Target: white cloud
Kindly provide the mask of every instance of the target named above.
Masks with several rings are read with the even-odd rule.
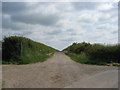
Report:
[[[19,6],[19,8],[15,5],[23,5],[21,4],[23,3],[19,4],[11,3],[11,5],[7,5],[5,10],[6,10],[3,14],[4,22],[7,24],[3,24],[6,26],[4,28],[3,26],[4,35],[11,35],[20,34],[32,39],[38,42],[40,42],[56,48],[61,50],[68,46],[69,45],[74,42],[80,42],[85,41],[93,43],[117,43],[117,38],[116,34],[117,28],[117,16],[116,11],[110,9],[114,8],[114,5],[104,2],[106,3],[94,3],[94,2],[90,4],[88,3],[83,5],[83,3],[63,3],[53,3],[35,2],[33,3],[24,3],[25,6],[24,10]],[[17,8],[14,12],[14,7]],[[92,9],[88,8],[92,6]],[[105,10],[101,9],[105,7]],[[100,7],[98,9],[97,6],[99,6]],[[11,20],[10,22],[8,21]]]
[[[96,25],[96,29],[98,29],[110,32],[117,31],[118,30],[118,26],[116,25],[105,23],[107,24],[101,24],[97,26]]]
[[[108,3],[104,4],[102,4],[98,6],[98,10],[103,10],[101,11],[109,10],[113,8],[113,5]]]
[[[98,22],[98,18],[97,15],[93,14],[85,13],[79,16],[78,17],[78,21],[82,23],[89,23],[89,24]]]

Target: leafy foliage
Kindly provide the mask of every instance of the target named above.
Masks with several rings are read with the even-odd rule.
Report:
[[[72,45],[62,51],[67,51],[67,55],[71,56],[70,57],[78,62],[82,63],[85,62],[83,63],[94,64],[100,64],[115,63],[120,63],[120,54],[119,56],[120,50],[120,45],[109,45],[93,44],[88,43],[82,42],[84,43],[73,43]],[[81,57],[85,56],[84,57],[84,58]],[[83,54],[84,52],[84,56]]]
[[[84,52],[85,48],[90,46],[90,43],[87,43],[83,42],[81,43],[74,43],[70,46],[67,48],[63,50],[65,51],[66,49],[69,53],[70,52],[78,54],[81,54],[79,53]]]
[[[2,43],[2,50],[3,56],[2,54],[3,58],[2,56],[3,60],[3,63],[10,63],[23,64],[34,63],[39,61],[41,62],[45,60],[47,58],[55,51],[56,51],[56,50],[50,47],[40,43],[36,42],[24,37],[12,36],[8,37],[5,37]]]

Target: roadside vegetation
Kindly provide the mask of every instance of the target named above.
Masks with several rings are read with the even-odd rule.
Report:
[[[120,66],[120,54],[119,56],[120,50],[120,45],[108,45],[96,44],[92,44],[84,42],[80,43],[74,43],[65,49],[63,50],[66,54],[67,55],[71,57],[71,59],[72,59],[80,63],[85,64],[101,65],[107,65]]]
[[[46,60],[49,57],[56,51],[58,50],[54,49],[53,48],[37,42],[33,41],[32,40],[25,37],[13,36],[9,36],[11,37],[6,37],[3,39],[2,46],[2,64],[26,64],[38,62],[42,62]]]
[[[2,64],[2,41],[0,41],[0,64]]]

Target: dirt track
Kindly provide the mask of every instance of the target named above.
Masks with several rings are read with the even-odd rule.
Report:
[[[117,77],[115,79],[115,83],[116,81],[118,76],[117,72],[118,68],[116,67],[109,66],[104,66],[86,65],[77,63],[72,60],[67,56],[64,53],[60,52],[56,52],[53,57],[50,58],[46,61],[42,63],[31,64],[27,65],[4,65],[2,66],[3,70],[3,74],[2,83],[3,88],[59,88],[70,87],[70,89],[73,85],[74,89],[76,87],[82,88],[82,86],[80,84],[84,82],[85,83],[85,79],[86,81],[89,82],[87,80],[92,80],[90,79],[86,79],[87,78],[92,77],[93,80],[95,78],[91,76],[93,76],[99,74],[98,76],[101,75],[98,73],[101,73],[113,71],[115,72],[113,77]],[[113,79],[111,79],[108,81],[112,83],[113,81]],[[110,87],[117,87],[117,85],[112,86]],[[90,86],[88,84],[86,83],[86,86]],[[99,80],[100,79],[95,79],[95,80]],[[110,86],[111,84],[107,85]],[[97,76],[95,76],[96,78],[97,78]],[[102,75],[101,79],[103,77]],[[104,79],[107,80],[108,80],[109,79]],[[75,84],[76,82],[77,86]],[[82,80],[83,82],[80,81]],[[108,83],[107,81],[105,82]],[[109,72],[108,74],[110,74]],[[112,77],[111,75],[110,77]],[[102,85],[102,82],[101,83]],[[100,86],[100,83],[99,84]]]

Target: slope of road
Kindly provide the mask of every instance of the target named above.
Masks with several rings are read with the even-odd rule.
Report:
[[[66,88],[80,88],[78,87],[85,88],[109,88],[107,87],[111,88],[115,88],[118,87],[118,77],[116,76],[118,73],[117,69],[115,72],[115,70],[113,71],[107,71],[95,74],[95,75],[84,78],[76,82],[69,86],[65,87]]]
[[[72,60],[62,52],[56,52],[53,56],[44,62],[40,63],[25,65],[3,65],[2,68],[3,71],[2,83],[3,88],[61,88],[68,87],[73,88],[71,87],[83,88],[81,87],[82,83],[94,88],[95,87],[88,84],[91,82],[87,83],[84,81],[90,81],[94,80],[93,82],[95,81],[99,83],[95,86],[96,88],[98,85],[104,87],[117,87],[117,85],[115,85],[118,79],[114,78],[119,76],[118,75],[117,71],[119,69],[116,67],[109,66],[104,66],[86,65],[77,63]],[[107,86],[101,85],[105,82],[104,81],[105,80],[106,83],[111,83]],[[110,75],[110,74],[112,75],[107,78],[109,79],[105,79],[104,78],[105,75]],[[111,73],[112,71],[113,73],[113,74]],[[104,79],[104,80],[102,80],[101,79]],[[100,80],[100,82],[98,81]],[[114,80],[114,84],[113,82]],[[108,84],[104,84],[106,85]]]

